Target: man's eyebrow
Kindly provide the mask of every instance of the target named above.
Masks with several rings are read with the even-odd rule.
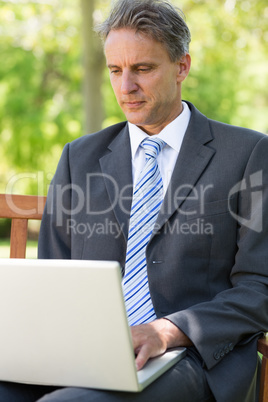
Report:
[[[114,68],[119,68],[117,65],[109,64],[107,66],[109,69]]]
[[[151,62],[138,62],[140,63],[136,63],[132,66],[134,67],[145,66],[152,66],[156,65],[155,63]]]
[[[143,66],[148,67],[152,67],[152,68],[157,66],[157,64],[156,63],[148,62],[138,62],[140,63],[136,63],[132,65],[131,64],[131,69],[135,69]],[[109,69],[114,68],[120,68],[119,66],[112,64],[108,64],[107,66]]]

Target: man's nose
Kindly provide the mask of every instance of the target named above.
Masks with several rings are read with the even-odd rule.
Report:
[[[138,86],[135,79],[135,74],[132,74],[134,73],[128,71],[124,71],[122,74],[121,90],[122,94],[128,94],[137,91],[138,87]]]

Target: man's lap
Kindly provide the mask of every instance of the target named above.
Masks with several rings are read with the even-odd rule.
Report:
[[[132,393],[108,391],[96,390],[84,388],[76,388],[72,387],[66,388],[60,388],[56,390],[44,387],[26,386],[15,384],[0,383],[0,402],[35,402],[33,401],[48,402],[72,401],[79,402],[119,402],[130,401],[147,402],[151,400],[155,402],[178,402],[213,401],[202,367],[202,362],[194,351],[190,350],[187,356],[167,372],[140,393]]]

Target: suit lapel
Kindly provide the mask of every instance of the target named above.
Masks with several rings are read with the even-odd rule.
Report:
[[[117,220],[122,230],[126,240],[128,236],[128,223],[131,206],[132,194],[133,189],[132,178],[131,156],[130,143],[127,125],[126,125],[109,145],[107,154],[100,158],[99,160],[110,202]]]
[[[156,225],[156,232],[166,223],[173,214],[182,204],[196,184],[215,152],[215,150],[206,146],[207,143],[213,140],[208,121],[208,119],[203,115],[191,104],[187,102],[191,110],[191,117],[174,170],[157,220]]]

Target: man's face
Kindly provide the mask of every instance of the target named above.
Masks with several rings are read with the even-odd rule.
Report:
[[[171,62],[166,48],[160,43],[140,33],[137,35],[133,29],[125,29],[112,30],[107,37],[105,45],[105,52],[107,64],[110,71],[110,76],[111,82],[116,98],[128,121],[138,126],[149,134],[157,134],[168,124],[180,114],[182,109],[181,102],[181,83],[186,77],[189,71],[190,65],[190,56],[188,55],[182,57],[180,61],[176,62]]]

